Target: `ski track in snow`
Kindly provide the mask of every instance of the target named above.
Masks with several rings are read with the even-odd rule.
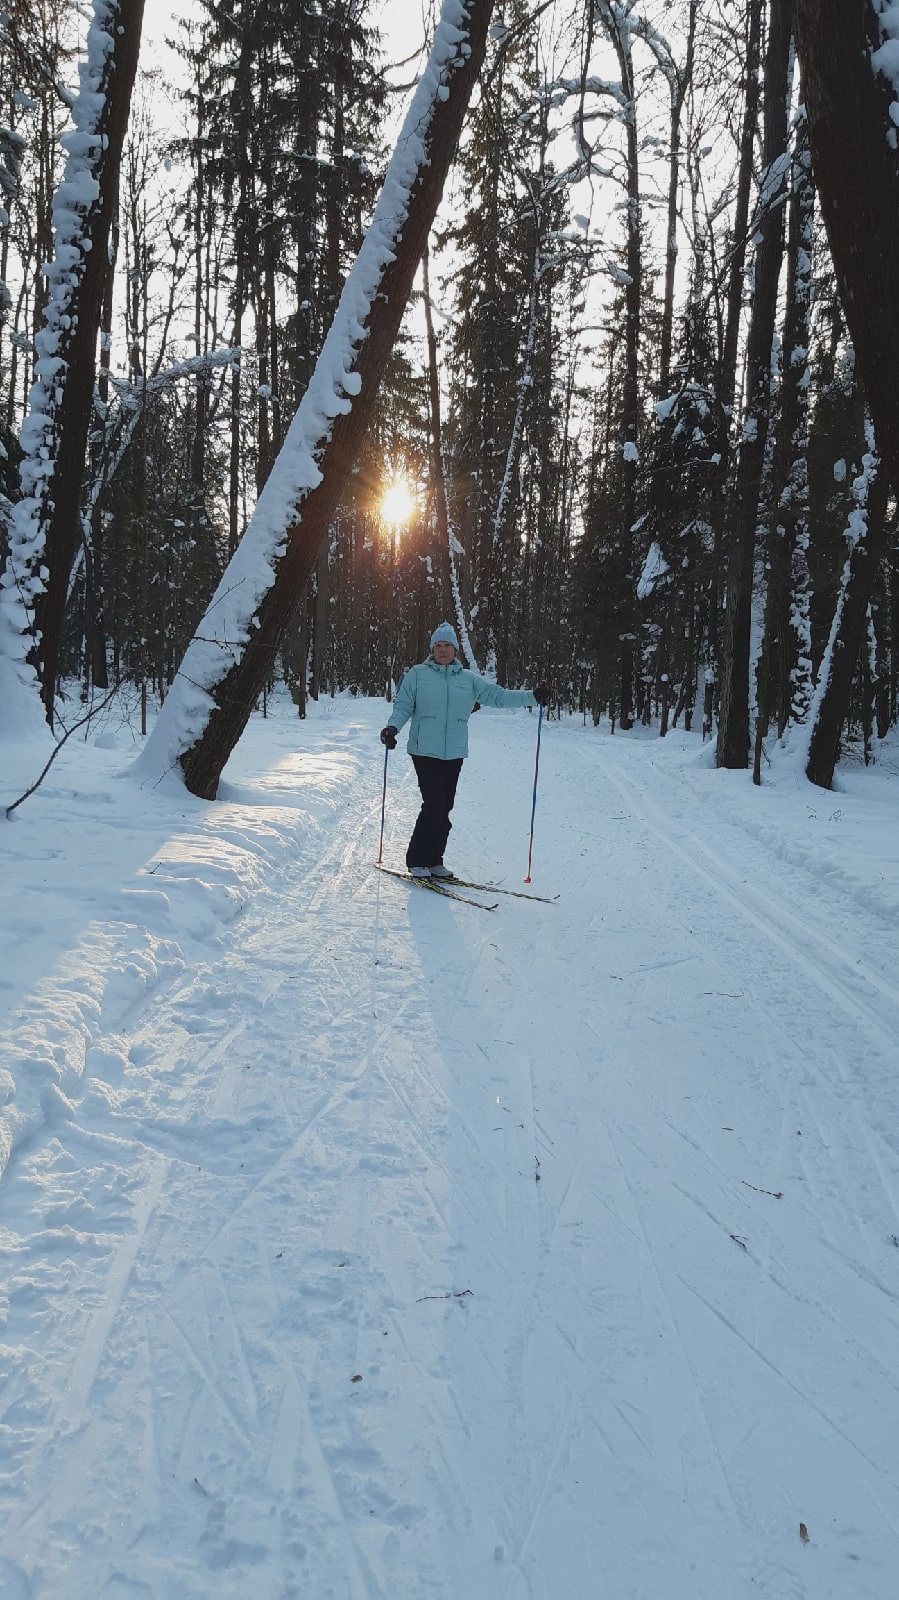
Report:
[[[0,1184],[0,1227],[6,1261],[0,1409],[0,1594],[7,1600],[666,1600],[893,1600],[899,1563],[899,991],[882,925],[887,913],[795,841],[772,853],[770,813],[669,744],[547,725],[538,805],[534,887],[563,895],[554,906],[505,899],[493,917],[408,889],[373,870],[380,811],[379,705],[347,701],[308,723],[256,724],[220,807],[190,807],[132,878],[97,886],[94,920],[63,924],[58,951],[0,1031],[3,1063],[54,1061],[56,1076],[26,1120]],[[474,720],[450,856],[472,876],[516,878],[526,858],[534,719],[486,712]],[[417,797],[403,753],[391,759],[386,860],[400,862]]]

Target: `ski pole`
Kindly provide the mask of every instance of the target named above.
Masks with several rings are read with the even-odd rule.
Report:
[[[385,820],[387,777],[387,766],[389,754],[389,746],[385,746],[383,785],[379,851],[377,864],[380,866],[382,862],[383,844]]]
[[[539,766],[540,743],[544,704],[541,702],[539,706],[537,742],[531,822],[527,875],[523,882],[531,883],[531,867],[534,831],[534,823],[536,807]]]

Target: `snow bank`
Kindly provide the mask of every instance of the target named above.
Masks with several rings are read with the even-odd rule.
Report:
[[[278,716],[252,724],[240,758],[230,765],[215,809],[176,788],[139,788],[131,772],[136,738],[119,708],[92,726],[87,744],[76,735],[64,747],[40,789],[0,829],[6,919],[0,927],[0,1175],[16,1145],[39,1125],[69,1118],[91,1070],[92,1050],[133,1010],[198,963],[214,966],[221,943],[251,897],[264,897],[299,849],[314,851],[320,826],[348,775],[353,758],[298,756],[300,726],[291,703]],[[2,742],[4,806],[34,782],[46,756],[34,740]],[[281,756],[275,771],[255,770],[276,752]],[[321,792],[309,789],[313,771]],[[269,751],[260,757],[259,735]]]

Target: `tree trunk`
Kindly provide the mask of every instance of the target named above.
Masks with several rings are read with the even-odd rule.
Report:
[[[26,438],[29,470],[23,471],[24,499],[17,508],[18,550],[11,551],[20,586],[33,596],[33,659],[38,670],[48,722],[53,726],[53,702],[69,578],[78,538],[83,479],[110,230],[117,206],[119,168],[128,121],[142,28],[143,0],[96,0],[75,114],[76,125],[64,179],[54,202],[55,256],[50,274],[53,289],[37,344],[39,362]],[[94,191],[82,216],[78,214],[89,185]],[[111,38],[111,47],[103,54],[103,37]]]
[[[871,0],[793,0],[796,44],[802,66],[815,177],[839,290],[887,479],[899,485],[899,227],[899,162],[890,106],[897,99],[894,88],[875,73],[870,52],[882,42],[877,13]]]
[[[764,184],[759,204],[762,213],[758,223],[759,245],[756,253],[754,291],[747,352],[747,406],[736,476],[725,529],[726,593],[721,670],[721,699],[716,757],[718,767],[746,768],[749,754],[749,694],[751,618],[755,541],[760,490],[768,433],[772,355],[778,283],[783,253],[783,206],[774,203],[779,170],[786,154],[789,39],[785,0],[771,0],[765,80]]]
[[[315,588],[312,619],[313,628],[309,692],[312,699],[317,702],[322,692],[324,681],[324,668],[328,629],[328,617],[330,582],[328,540],[324,539],[318,549],[315,566]]]
[[[633,531],[637,513],[638,446],[637,433],[639,416],[640,352],[642,304],[641,202],[632,23],[629,14],[603,1],[600,13],[616,54],[626,109],[622,114],[626,132],[625,153],[626,213],[626,267],[624,335],[625,355],[620,422],[620,486],[619,502],[622,580],[619,614],[619,659],[620,725],[623,731],[632,727],[634,708],[634,665],[637,630],[635,579],[633,568]]]
[[[437,343],[433,320],[429,276],[429,256],[427,246],[422,256],[423,296],[428,356],[431,490],[435,509],[436,528],[440,553],[447,558],[450,590],[452,594],[462,651],[470,668],[478,670],[468,633],[466,618],[458,583],[453,543],[454,536],[450,526],[443,447]],[[443,592],[445,585],[440,583],[439,592]]]
[[[760,93],[759,78],[762,0],[746,0],[746,54],[740,151],[734,214],[733,241],[728,270],[728,287],[717,389],[719,429],[714,452],[719,456],[711,507],[714,547],[709,588],[706,672],[703,713],[703,739],[711,737],[719,688],[720,640],[721,547],[727,508],[726,492],[731,458],[731,424],[736,392],[736,374],[754,157]]]
[[[811,697],[810,582],[808,564],[809,522],[808,485],[808,409],[814,194],[811,177],[807,121],[801,110],[797,122],[790,195],[782,367],[777,430],[773,453],[771,506],[767,540],[765,624],[757,676],[758,726],[756,744],[755,781],[759,781],[759,749],[773,716],[776,720],[778,736],[782,736],[792,715],[799,723],[805,722]]]
[[[302,592],[367,428],[381,377],[393,345],[457,144],[466,109],[485,54],[492,0],[472,0],[467,10],[456,0],[446,0],[429,63],[410,106],[375,217],[343,295],[312,380],[235,561],[227,571],[183,663],[145,755],[166,769],[178,760],[190,791],[213,799],[223,767],[246,725]]]
[[[115,266],[118,249],[118,226],[113,223],[108,266],[101,310],[101,332],[96,397],[92,413],[90,448],[91,454],[91,489],[87,518],[83,532],[85,555],[85,683],[105,691],[109,688],[106,628],[104,612],[104,562],[105,546],[100,487],[103,479],[110,379]]]
[[[659,375],[659,392],[661,397],[667,397],[670,378],[674,317],[674,297],[677,256],[678,197],[681,165],[681,122],[686,95],[692,87],[692,83],[698,0],[689,0],[686,55],[683,69],[678,73],[672,60],[668,65],[668,78],[670,94],[670,130],[669,175],[667,205],[666,258],[660,340]]]
[[[867,456],[866,473],[875,475],[870,486],[865,473],[855,488],[858,509],[851,516],[858,521],[854,543],[846,563],[829,645],[824,657],[812,720],[806,774],[812,783],[829,790],[839,754],[841,734],[849,711],[851,685],[860,651],[867,638],[869,607],[883,553],[888,480]]]
[[[811,648],[811,581],[808,557],[810,530],[808,465],[808,419],[809,357],[813,287],[812,262],[814,227],[814,186],[812,182],[807,117],[803,112],[797,135],[790,213],[790,256],[793,266],[789,282],[784,357],[791,384],[789,402],[785,401],[782,417],[784,444],[790,452],[786,475],[779,497],[779,514],[790,567],[790,594],[788,610],[789,649],[784,649],[782,703],[777,717],[781,736],[790,718],[801,723],[806,720],[811,699],[812,671]]]

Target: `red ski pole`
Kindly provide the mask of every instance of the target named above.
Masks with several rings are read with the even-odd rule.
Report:
[[[534,823],[536,807],[539,766],[540,744],[544,704],[541,702],[539,706],[537,743],[531,823],[527,875],[524,882],[531,883],[531,868],[534,832]]]
[[[380,830],[379,853],[377,863],[380,867],[382,863],[383,844],[385,821],[386,795],[387,781],[387,766],[389,754],[389,746],[385,746],[384,768],[382,800],[381,823]]]

